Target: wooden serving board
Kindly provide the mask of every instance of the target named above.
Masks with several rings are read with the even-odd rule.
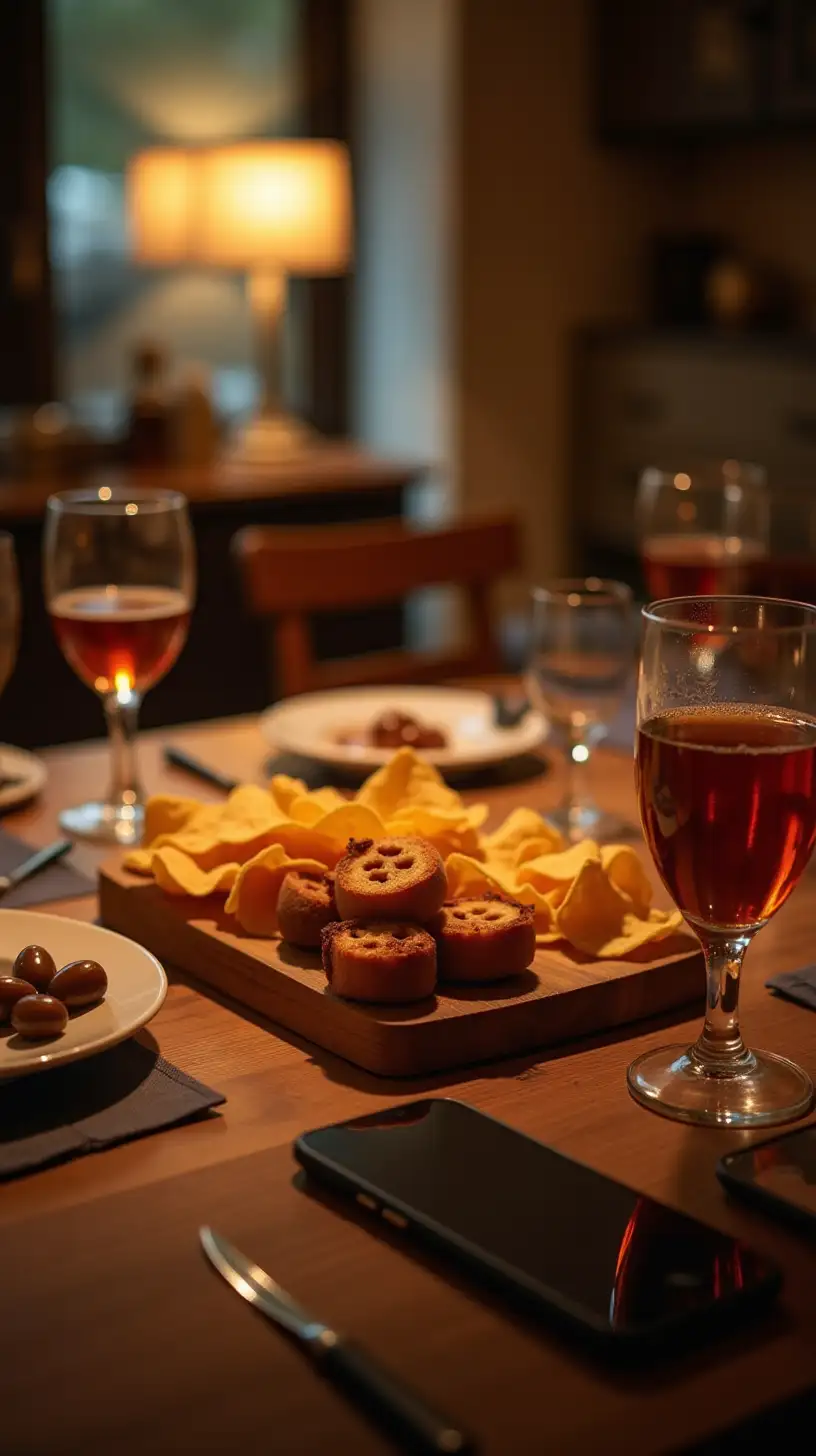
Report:
[[[405,1007],[346,1002],[329,991],[318,954],[300,950],[282,941],[248,937],[224,911],[224,897],[202,899],[169,896],[152,881],[130,874],[116,859],[100,868],[100,911],[103,924],[134,939],[164,961],[288,1029],[374,1073],[394,1077],[418,1075],[523,1052],[620,1025],[701,1000],[704,988],[703,958],[688,937],[677,936],[624,961],[595,961],[548,947],[538,951],[532,968],[521,976],[486,986],[462,987]]]

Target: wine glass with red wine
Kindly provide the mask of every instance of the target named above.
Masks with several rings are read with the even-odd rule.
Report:
[[[790,897],[808,863],[816,838],[816,607],[759,597],[711,596],[661,601],[643,609],[644,632],[637,705],[636,776],[640,813],[646,841],[665,886],[702,945],[708,971],[705,1027],[692,1047],[673,1045],[643,1054],[628,1069],[628,1085],[635,1098],[657,1112],[688,1122],[737,1127],[766,1126],[796,1118],[809,1109],[814,1093],[808,1074],[782,1056],[748,1050],[739,1031],[738,1000],[743,957],[752,939]]]
[[[142,696],[172,668],[186,639],[195,590],[194,548],[185,498],[174,491],[128,490],[103,486],[59,493],[48,500],[44,549],[44,580],[46,601],[60,649],[77,676],[101,698],[107,720],[112,758],[112,781],[106,798],[68,809],[60,817],[60,825],[73,835],[130,844],[139,841],[143,822],[143,793],[139,779],[135,748],[138,712]]]
[[[650,601],[679,596],[743,593],[754,589],[754,574],[767,553],[768,525],[768,502],[765,473],[760,466],[728,460],[716,464],[692,465],[680,470],[645,469],[640,476],[636,512],[646,593]]]

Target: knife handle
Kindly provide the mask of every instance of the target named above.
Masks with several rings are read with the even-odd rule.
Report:
[[[228,794],[236,788],[237,783],[235,779],[204,763],[185,751],[176,747],[169,746],[164,749],[164,759],[169,766],[179,769]]]
[[[341,1386],[408,1450],[420,1453],[459,1453],[463,1456],[476,1450],[474,1442],[451,1421],[431,1408],[405,1384],[380,1365],[360,1347],[336,1336],[333,1342],[315,1341],[313,1347],[318,1357],[319,1366],[328,1377]]]

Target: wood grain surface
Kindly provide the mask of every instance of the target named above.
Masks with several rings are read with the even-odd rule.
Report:
[[[281,941],[248,937],[224,910],[224,895],[199,899],[169,896],[155,884],[122,868],[121,857],[105,862],[100,871],[100,915],[103,924],[136,939],[158,957],[255,1012],[380,1076],[409,1076],[445,1070],[550,1045],[696,1002],[702,1008],[703,970],[700,952],[689,936],[676,936],[664,945],[643,948],[637,959],[594,961],[547,947],[538,949],[531,969],[509,981],[467,988],[439,986],[437,995],[416,1005],[382,1006],[341,1000],[328,989],[319,956]]]
[[[0,1205],[6,1277],[2,1330],[4,1389],[15,1390],[12,1451],[130,1450],[333,1452],[378,1453],[387,1449],[310,1370],[201,1265],[193,1236],[196,1219],[217,1221],[296,1293],[367,1341],[483,1437],[487,1453],[677,1450],[804,1388],[816,1372],[816,1250],[812,1243],[728,1202],[713,1174],[721,1153],[751,1142],[750,1134],[693,1129],[652,1116],[628,1098],[624,1070],[633,1056],[668,1040],[685,1043],[696,1034],[700,1018],[666,1016],[540,1052],[411,1080],[383,1080],[195,986],[172,970],[168,999],[146,1034],[170,1060],[227,1094],[222,1114],[4,1185]],[[677,1365],[631,1380],[592,1370],[571,1351],[478,1298],[440,1266],[427,1266],[290,1187],[290,1143],[303,1129],[437,1091],[461,1098],[613,1176],[745,1238],[779,1260],[787,1278],[778,1315]],[[742,996],[745,1035],[751,1043],[791,1056],[816,1075],[816,1015],[768,994],[766,976],[812,962],[816,878],[810,870],[786,907],[760,936],[748,956]],[[264,743],[254,722],[233,722],[145,736],[141,758],[150,789],[198,794],[185,775],[161,767],[161,747],[167,738],[237,776],[259,777]],[[42,802],[6,820],[7,827],[38,845],[55,836],[57,810],[101,790],[108,770],[101,744],[50,752],[50,782]],[[521,785],[482,792],[496,820],[521,801],[546,811],[561,795],[560,773],[555,769]],[[599,753],[595,788],[606,809],[634,818],[631,759]],[[41,1402],[22,1404],[40,1360],[56,1382],[52,1416]],[[49,906],[58,913],[93,919],[96,900]],[[77,846],[75,862],[90,871],[104,856],[91,846]],[[88,1390],[83,1383],[96,1367],[110,1377]],[[136,1201],[105,1197],[131,1189]],[[271,1155],[243,1165],[244,1154]]]

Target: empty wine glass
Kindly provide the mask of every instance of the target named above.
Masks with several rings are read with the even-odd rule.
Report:
[[[533,644],[529,672],[529,694],[563,743],[567,767],[567,790],[560,806],[550,817],[570,841],[618,834],[625,826],[597,806],[587,786],[587,768],[593,748],[605,737],[622,699],[634,668],[634,644],[632,594],[626,584],[591,578],[559,581],[533,590]]]
[[[63,811],[60,825],[74,835],[131,844],[140,838],[143,820],[143,795],[136,762],[137,718],[142,695],[171,669],[186,639],[195,588],[194,548],[185,498],[176,492],[160,490],[128,490],[104,486],[66,492],[49,498],[45,533],[44,570],[46,600],[60,648],[73,671],[101,698],[107,720],[112,758],[112,782],[106,798]]]

